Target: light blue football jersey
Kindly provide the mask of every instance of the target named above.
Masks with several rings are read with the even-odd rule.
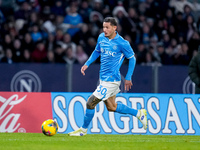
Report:
[[[98,38],[97,44],[95,48],[95,51],[99,52],[101,57],[100,59],[101,63],[100,68],[100,79],[103,81],[110,81],[112,82],[117,81],[121,81],[121,77],[120,72],[119,70],[123,62],[125,57],[128,59],[134,57],[134,52],[130,45],[131,44],[117,33],[114,39],[110,39],[106,37],[105,37],[104,33],[101,33]]]

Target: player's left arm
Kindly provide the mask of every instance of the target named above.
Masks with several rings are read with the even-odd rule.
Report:
[[[131,80],[135,66],[136,62],[136,59],[134,55],[132,55],[134,56],[129,59],[128,71],[125,78],[125,90],[129,91],[131,88],[132,84],[132,80]]]
[[[136,62],[136,59],[134,55],[134,52],[129,42],[125,40],[124,40],[121,48],[122,50],[122,52],[129,61],[128,70],[128,71],[125,78],[125,90],[129,91],[131,89],[132,83],[131,79],[132,77]]]

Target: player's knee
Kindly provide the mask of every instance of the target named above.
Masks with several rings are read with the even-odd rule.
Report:
[[[107,106],[107,110],[111,112],[114,112],[116,109],[116,107],[112,106]]]
[[[101,100],[97,98],[93,95],[91,95],[88,99],[87,104],[86,102],[86,107],[89,109],[94,109],[95,107]]]
[[[92,103],[88,101],[86,104],[87,109],[94,109],[95,108],[92,104]]]

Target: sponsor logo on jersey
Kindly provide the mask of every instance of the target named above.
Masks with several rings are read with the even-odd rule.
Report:
[[[101,52],[113,57],[115,57],[116,54],[117,53],[106,49],[101,48]]]

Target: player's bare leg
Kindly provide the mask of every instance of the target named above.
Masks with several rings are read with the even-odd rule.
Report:
[[[93,95],[91,95],[88,99],[87,103],[86,104],[87,109],[94,109],[96,106],[101,100],[96,97]]]
[[[108,111],[114,111],[112,112],[116,111],[117,107],[117,103],[115,101],[116,95],[115,95],[111,97],[104,101],[104,102],[106,106]]]

